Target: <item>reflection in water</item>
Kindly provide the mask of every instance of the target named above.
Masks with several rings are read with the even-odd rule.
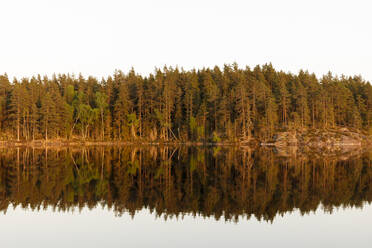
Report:
[[[276,155],[273,150],[263,149],[254,150],[233,147],[227,148],[154,147],[97,147],[95,148],[31,149],[21,148],[1,150],[0,161],[0,209],[6,211],[11,205],[39,209],[50,207],[60,211],[67,211],[76,208],[104,206],[114,210],[117,216],[127,212],[133,215],[139,210],[146,208],[165,218],[187,214],[198,215],[237,221],[243,217],[249,218],[253,215],[260,220],[273,220],[277,215],[299,209],[302,214],[315,211],[321,203],[327,212],[338,206],[352,206],[361,207],[366,202],[370,203],[372,199],[372,169],[370,155],[366,153],[351,157],[336,157],[294,156],[285,157]]]

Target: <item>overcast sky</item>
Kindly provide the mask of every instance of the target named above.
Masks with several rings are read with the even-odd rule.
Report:
[[[371,1],[327,1],[273,0],[269,1],[217,0],[139,0],[125,1],[106,0],[102,1],[86,0],[0,0],[0,74],[7,72],[10,77],[20,77],[38,74],[71,73],[101,77],[113,73],[116,68],[126,72],[133,66],[135,70],[143,74],[153,72],[154,68],[166,65],[182,67],[186,69],[219,66],[228,63],[237,62],[241,67],[272,62],[275,68],[296,73],[300,69],[306,69],[319,75],[332,71],[336,74],[359,75],[372,82],[372,6]]]

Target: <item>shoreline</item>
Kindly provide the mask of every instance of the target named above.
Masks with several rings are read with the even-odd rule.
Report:
[[[178,145],[187,146],[252,146],[250,147],[261,146],[258,142],[255,144],[249,144],[238,142],[215,142],[217,143],[209,142],[148,142],[118,141],[54,141],[37,140],[33,141],[0,141],[0,147],[67,147],[86,146],[84,147],[93,146],[137,146],[135,145],[142,146],[180,146]]]
[[[70,139],[58,139],[18,140],[0,140],[0,147],[75,147],[82,146],[86,147],[93,146],[191,146],[200,147],[204,146],[213,147],[222,146],[253,147],[271,147],[280,148],[291,147],[317,149],[339,149],[351,147],[367,147],[372,145],[372,135],[365,134],[359,131],[351,130],[347,128],[339,128],[335,129],[321,130],[322,129],[305,130],[279,131],[273,134],[272,139],[261,139],[252,137],[246,140],[226,141],[213,142],[209,141],[182,141],[178,140],[164,141],[148,141],[139,139],[130,141],[118,140],[83,140],[76,138]]]
[[[38,140],[36,141],[0,141],[0,148],[4,148],[7,147],[11,148],[32,147],[38,148],[49,147],[76,147],[81,146],[85,147],[102,146],[187,146],[204,147],[202,146],[211,147],[227,146],[246,147],[263,147],[272,148],[297,147],[320,148],[324,146],[321,143],[317,144],[311,143],[313,144],[279,144],[275,142],[260,142],[257,140],[250,142],[182,142],[142,142],[120,141],[48,141]],[[329,144],[327,147],[341,148],[345,147],[367,147],[372,145],[371,143],[367,142],[362,142],[358,143],[343,143]]]

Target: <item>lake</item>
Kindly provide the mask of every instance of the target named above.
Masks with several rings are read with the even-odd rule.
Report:
[[[327,155],[293,150],[281,150],[265,148],[253,149],[242,147],[198,147],[176,146],[161,147],[149,146],[126,146],[122,147],[88,147],[48,149],[14,148],[1,148],[0,159],[0,221],[3,247],[178,247],[346,247],[369,247],[372,235],[369,225],[372,215],[372,152],[355,150]]]

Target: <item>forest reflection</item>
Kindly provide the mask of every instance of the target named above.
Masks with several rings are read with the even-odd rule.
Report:
[[[255,149],[232,147],[199,148],[183,146],[179,147],[161,147],[149,146],[137,147],[127,146],[125,147],[106,147],[39,149],[24,148],[0,149],[0,210],[4,212],[10,207],[15,206],[31,209],[42,209],[51,207],[57,211],[67,211],[85,207],[92,208],[104,206],[112,210],[119,216],[127,212],[134,216],[138,210],[146,208],[156,215],[166,218],[189,214],[235,221],[254,216],[260,220],[272,221],[276,216],[298,209],[303,214],[316,210],[321,204],[326,212],[331,212],[336,207],[361,207],[372,200],[372,170],[371,161],[372,153],[365,152],[348,156],[333,156],[323,157],[312,154],[302,155],[281,156],[272,149]]]

